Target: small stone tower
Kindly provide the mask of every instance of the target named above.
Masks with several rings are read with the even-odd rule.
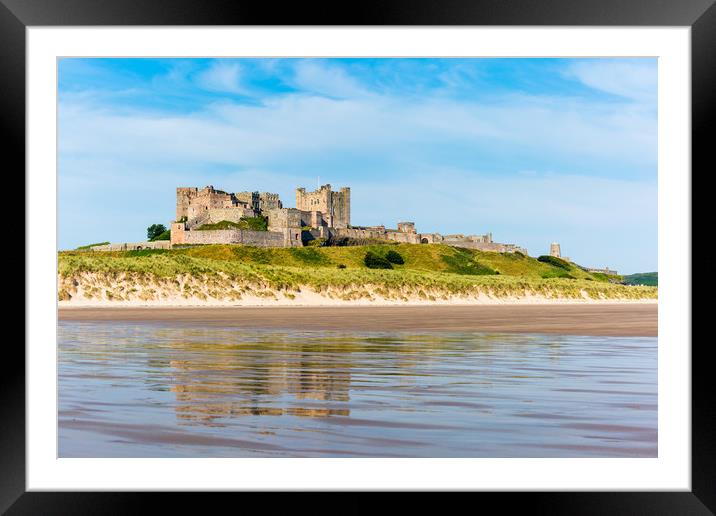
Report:
[[[416,233],[415,225],[414,222],[398,222],[398,228],[397,228],[399,232],[414,234]]]
[[[555,242],[553,242],[550,246],[550,256],[561,258],[561,253],[560,244]]]

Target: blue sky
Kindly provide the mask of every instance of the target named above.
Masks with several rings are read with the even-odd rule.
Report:
[[[657,59],[65,59],[59,61],[59,246],[63,249],[97,241],[136,241],[144,239],[150,223],[168,223],[173,218],[176,186],[213,186],[228,191],[259,190],[279,193],[286,206],[295,206],[295,186],[314,188],[319,182],[352,188],[352,223],[395,227],[397,220],[415,220],[419,232],[480,234],[491,231],[496,241],[521,244],[534,256],[547,253],[552,240],[561,243],[563,254],[586,266],[609,266],[625,273],[657,270]]]

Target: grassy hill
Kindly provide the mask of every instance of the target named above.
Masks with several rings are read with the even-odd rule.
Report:
[[[487,295],[495,297],[534,295],[573,298],[656,298],[656,289],[612,284],[603,276],[591,274],[572,264],[553,264],[515,253],[484,252],[436,244],[400,244],[335,247],[263,248],[234,245],[209,245],[167,250],[150,250],[115,252],[68,251],[59,253],[60,298],[69,299],[81,293],[83,297],[128,300],[138,296],[161,299],[163,295],[189,297],[229,299],[261,292],[267,297],[283,294],[289,297],[307,287],[312,291],[346,300],[366,298],[406,299],[412,297],[423,299],[446,299],[450,297]],[[393,270],[368,269],[364,261],[367,251],[384,257],[390,249],[403,258],[403,264],[393,264]]]
[[[623,276],[623,283],[629,285],[637,285],[654,286],[658,286],[658,272],[649,272],[647,273],[637,273]]]
[[[307,268],[325,267],[335,268],[339,265],[345,265],[347,269],[367,269],[363,259],[368,251],[384,256],[390,250],[400,253],[404,260],[404,265],[394,265],[394,269],[450,273],[466,275],[502,275],[529,278],[547,278],[566,277],[607,282],[606,276],[601,274],[591,274],[571,264],[566,268],[548,263],[517,253],[497,253],[458,248],[440,244],[398,244],[394,245],[379,245],[332,247],[265,248],[235,245],[206,245],[167,250],[162,249],[133,251],[122,251],[98,254],[77,253],[70,251],[60,253],[61,258],[79,256],[101,262],[109,262],[116,258],[137,258],[159,255],[169,258],[185,257],[247,264]]]

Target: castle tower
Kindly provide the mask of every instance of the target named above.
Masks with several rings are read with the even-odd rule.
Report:
[[[318,211],[322,213],[323,218],[329,227],[340,228],[346,228],[350,223],[350,188],[346,187],[341,188],[339,192],[332,191],[330,183],[322,186],[317,190],[312,192],[306,192],[305,188],[300,187],[296,189],[296,208],[301,211],[310,212]]]
[[[180,187],[176,189],[176,216],[175,220],[178,221],[184,217],[188,217],[188,210],[191,200],[197,196],[198,190],[196,187],[192,188]]]
[[[350,187],[342,187],[337,195],[338,196],[337,203],[341,208],[340,223],[343,225],[339,227],[346,227],[350,226]]]
[[[398,222],[397,227],[398,231],[400,232],[414,234],[416,233],[415,227],[415,223],[413,222]]]
[[[553,242],[550,246],[550,256],[561,258],[561,253],[560,244],[555,242]]]

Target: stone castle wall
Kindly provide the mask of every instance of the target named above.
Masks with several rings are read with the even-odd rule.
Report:
[[[172,224],[171,243],[174,245],[191,244],[189,245],[202,244],[239,244],[250,245],[260,247],[285,247],[285,236],[282,232],[264,231],[258,231],[234,229],[220,230],[200,230],[188,231],[183,228],[183,223]]]
[[[293,208],[282,208],[280,209],[271,209],[266,212],[268,219],[268,224],[269,230],[275,230],[289,228],[301,228],[303,215],[300,210]]]
[[[124,243],[108,244],[90,247],[90,251],[124,251],[131,250],[154,249],[171,249],[171,242],[167,240],[165,241],[129,243]]]
[[[385,226],[377,226],[375,227],[353,228],[335,228],[330,230],[331,236],[338,237],[346,237],[358,239],[384,239],[386,234]]]
[[[421,243],[421,235],[416,233],[408,233],[400,231],[388,231],[385,235],[385,239],[401,243],[417,244]]]
[[[223,221],[228,221],[238,223],[242,217],[254,217],[254,211],[247,207],[238,206],[231,208],[212,208],[207,210],[208,218],[204,223],[217,223]]]
[[[484,251],[507,253],[519,252],[523,254],[527,255],[527,250],[519,246],[512,244],[508,244],[489,242],[479,242],[466,240],[464,241],[447,241],[441,242],[454,247],[458,247]]]
[[[447,244],[454,242],[461,242],[484,243],[493,243],[492,236],[491,232],[483,235],[473,235],[453,234],[441,236],[442,241]]]

